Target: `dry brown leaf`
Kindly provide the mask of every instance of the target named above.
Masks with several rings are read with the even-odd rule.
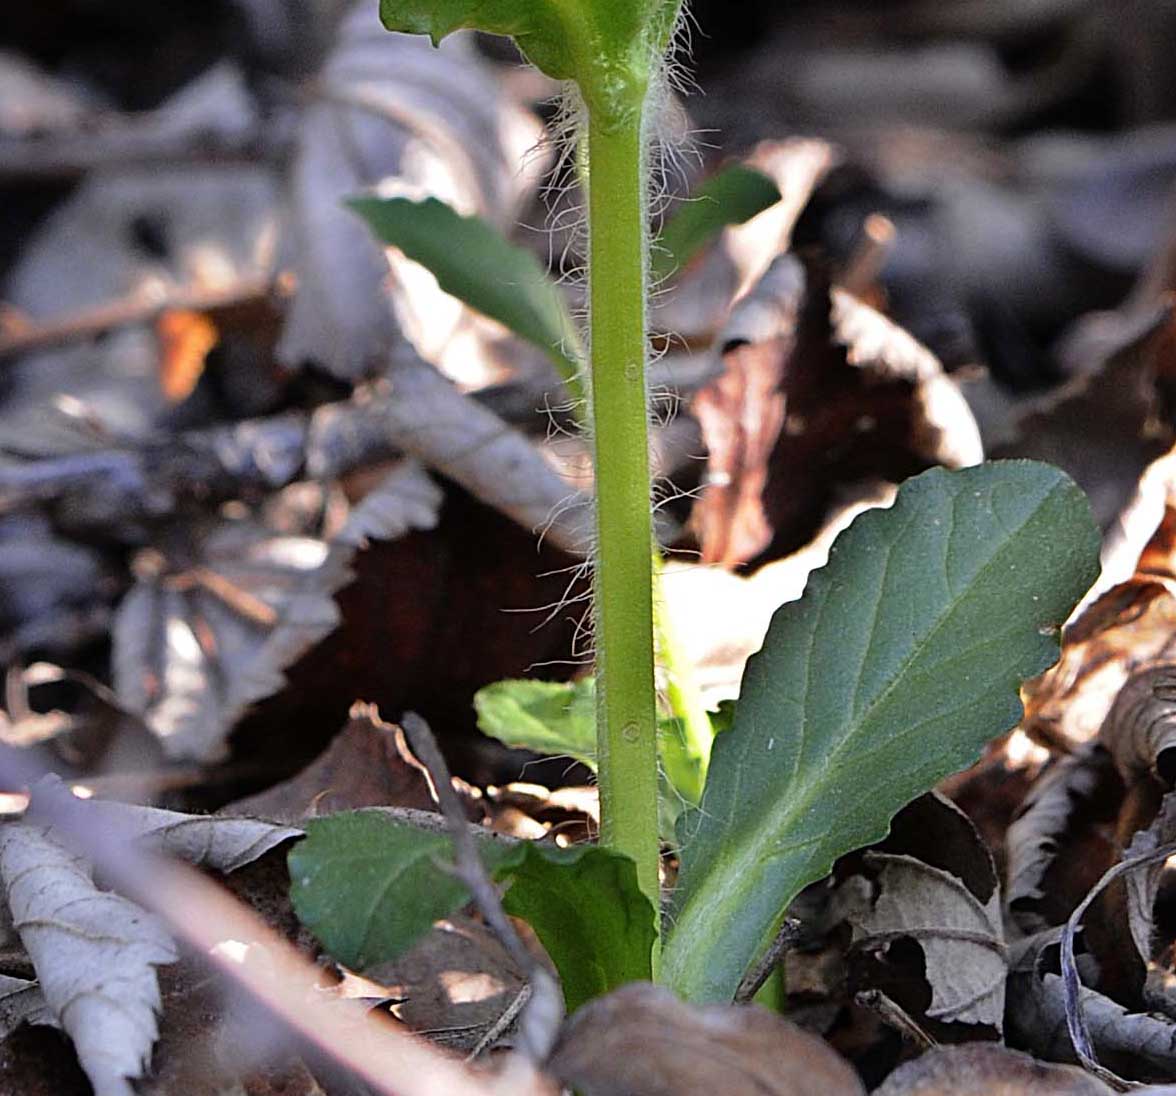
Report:
[[[648,983],[633,983],[585,1005],[566,1024],[547,1068],[557,1079],[586,1096],[712,1096],[853,1096],[865,1092],[854,1070],[821,1040],[776,1015],[756,1006],[713,1005],[693,1007],[679,1000],[669,989]]]
[[[428,530],[436,527],[444,495],[442,490],[416,460],[402,460],[379,480],[351,510],[344,526],[335,539],[339,543],[365,547],[373,540],[392,540],[413,530]]]
[[[975,1043],[935,1048],[895,1069],[881,1086],[874,1090],[874,1096],[1039,1096],[1097,1096],[1114,1091],[1079,1068],[1045,1063],[1019,1052],[991,1044]]]
[[[262,792],[228,805],[224,813],[251,815],[292,823],[311,815],[374,806],[395,806],[434,811],[436,805],[426,773],[410,752],[400,727],[383,721],[374,705],[358,702],[352,708],[347,723],[318,758],[297,775]]]
[[[753,292],[738,305],[722,337],[724,373],[696,395],[693,405],[708,447],[708,486],[695,507],[692,519],[702,544],[703,561],[733,566],[770,551],[776,558],[807,543],[844,487],[879,478],[899,481],[936,463],[958,466],[982,459],[978,430],[966,404],[933,355],[898,327],[844,291],[830,290],[827,275],[787,254],[776,260]]]
[[[932,997],[926,1012],[927,1018],[941,1021],[985,1024],[1000,1031],[1003,1020],[1006,966],[998,893],[994,892],[984,904],[956,877],[911,857],[867,853],[866,863],[881,869],[878,879],[879,894],[870,913],[855,922],[855,943],[862,948],[885,950],[892,942],[905,936],[915,940],[923,951]]]
[[[1023,931],[1031,933],[1043,930],[1052,921],[1043,914],[1042,905],[1051,896],[1042,884],[1055,862],[1065,837],[1085,820],[1090,811],[1092,802],[1106,792],[1107,784],[1114,784],[1109,755],[1099,743],[1086,744],[1073,754],[1062,757],[1044,772],[1027,795],[1006,836],[1007,866],[1006,902],[1010,916]],[[1060,923],[1069,909],[1055,920]]]
[[[520,1000],[528,992],[528,980],[487,927],[469,918],[456,916],[440,923],[401,958],[365,971],[367,979],[384,986],[384,997],[398,999],[392,1011],[414,1031],[442,1045],[466,1052],[509,1043]]]
[[[940,1025],[958,1024],[981,1025],[999,1033],[1003,1022],[1005,983],[1007,972],[999,887],[992,858],[969,820],[956,806],[934,792],[917,799],[895,817],[888,839],[863,855],[864,873],[872,880],[873,895],[856,909],[851,902],[847,916],[854,931],[855,966],[860,984],[890,994],[915,1020],[947,1035]],[[912,940],[922,954],[922,967],[907,975],[906,953],[896,945]],[[930,988],[929,1001],[913,985],[921,982]],[[903,981],[911,984],[906,993],[901,987]]]
[[[1155,382],[1154,337],[1168,319],[1170,305],[1154,311],[1146,327],[1128,332],[1129,341],[1109,347],[1107,359],[1084,363],[1084,371],[1060,388],[1033,401],[1018,417],[1015,441],[991,448],[993,458],[1028,458],[1047,461],[1064,469],[1088,494],[1096,519],[1105,529],[1129,502],[1145,469],[1172,444],[1173,434],[1160,412],[1160,399]]]

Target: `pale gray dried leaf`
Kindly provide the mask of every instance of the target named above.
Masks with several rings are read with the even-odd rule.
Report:
[[[85,115],[87,107],[75,89],[38,68],[14,52],[3,49],[0,53],[0,136],[21,137],[46,133],[73,126]]]
[[[351,578],[346,566],[350,548],[333,548],[313,537],[274,535],[253,521],[223,521],[206,530],[185,529],[185,536],[197,539],[195,558],[173,564],[155,557],[118,608],[113,630],[113,673],[115,690],[125,707],[143,718],[170,757],[209,761],[223,755],[226,735],[248,706],[284,687],[283,669],[337,626],[340,612],[331,595]]]
[[[128,1078],[138,1077],[147,1064],[158,1032],[156,1017],[160,998],[155,966],[176,961],[177,951],[165,930],[151,915],[125,898],[96,889],[87,864],[55,841],[45,829],[24,823],[9,823],[0,828],[0,873],[16,928],[36,970],[47,1005],[74,1042],[80,1060],[98,1096],[133,1096]]]
[[[1056,857],[1060,841],[1104,779],[1108,756],[1099,743],[1082,744],[1074,753],[1060,758],[1035,782],[1006,833],[1007,867],[1006,903],[1011,917],[1024,932],[1035,932],[1047,926],[1036,906],[1045,896],[1041,883]]]
[[[1120,774],[1129,786],[1150,774],[1170,789],[1176,780],[1176,663],[1160,663],[1146,666],[1129,677],[1118,693],[1099,731],[1099,739],[1111,754]]]
[[[100,829],[111,841],[140,843],[155,851],[224,873],[230,873],[252,862],[282,843],[302,835],[301,829],[252,818],[188,814],[115,801],[73,799],[59,778],[50,775],[34,786],[26,818],[37,821],[39,795],[52,794],[52,812],[69,811],[75,816],[79,827]]]
[[[1002,1026],[1007,969],[998,887],[982,902],[958,876],[910,856],[871,852],[866,854],[867,862],[881,867],[876,901],[866,914],[853,919],[855,942],[866,949],[883,947],[904,935],[915,940],[925,955],[925,975],[933,994],[925,1015],[929,1018],[947,1022],[983,1023],[1000,1031]]]
[[[351,511],[343,528],[335,539],[341,543],[363,548],[372,540],[392,540],[414,530],[427,530],[436,527],[444,494],[442,490],[416,460],[406,460],[397,464]]]
[[[22,1023],[37,1025],[60,1026],[48,1005],[38,982],[0,974],[0,1039],[5,1038]]]
[[[396,349],[388,373],[392,388],[385,405],[388,436],[397,446],[467,489],[473,495],[528,529],[540,531],[559,547],[584,554],[591,542],[591,512],[587,499],[567,484],[523,434],[513,429],[488,408],[467,396],[406,345]]]
[[[694,1006],[681,1002],[668,988],[638,981],[587,1003],[566,1023],[548,1066],[549,1073],[584,1096],[741,1096],[856,1096],[864,1091],[855,1071],[822,1040],[775,1014],[757,1006],[716,1005]]]
[[[1114,1090],[1077,1067],[1040,1062],[1025,1054],[994,1044],[977,1042],[961,1045],[935,1047],[917,1058],[900,1064],[874,1092],[874,1096],[1039,1096],[1099,1096]]]
[[[418,197],[435,196],[468,213],[478,213],[505,230],[513,222],[522,197],[534,178],[534,167],[519,171],[525,153],[540,135],[533,117],[507,96],[489,64],[477,56],[468,37],[455,34],[437,50],[421,37],[387,33],[380,24],[375,0],[361,0],[344,21],[338,39],[317,82],[318,98],[303,115],[291,183],[293,246],[298,289],[288,311],[278,357],[293,365],[312,359],[351,379],[374,371],[401,338],[398,323],[407,326],[409,338],[423,338],[422,353],[436,352],[451,334],[462,310],[416,270],[378,245],[360,219],[344,207],[343,199],[369,189]],[[386,286],[394,268],[399,284],[391,297]]]
[[[1128,873],[1125,877],[1129,926],[1134,944],[1142,962],[1150,968],[1155,952],[1155,906],[1165,872],[1170,870],[1164,861],[1154,861]],[[1125,860],[1139,857],[1176,841],[1176,792],[1169,792],[1163,799],[1157,816],[1147,828],[1137,832],[1124,853]]]
[[[1063,978],[1050,970],[1049,956],[1057,953],[1053,947],[1061,936],[1059,927],[1018,942],[1011,955],[1006,1018],[1008,1040],[1040,1057],[1056,1061],[1077,1062],[1067,1025]],[[1151,1013],[1130,1013],[1118,1003],[1086,985],[1080,985],[1080,1000],[1092,1043],[1100,1061],[1123,1076],[1170,1080],[1176,1072],[1176,1026],[1171,1019]]]

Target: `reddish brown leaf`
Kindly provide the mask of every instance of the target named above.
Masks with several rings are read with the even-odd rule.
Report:
[[[827,274],[812,264],[806,269],[791,254],[778,259],[736,311],[724,337],[724,374],[697,394],[693,405],[709,449],[708,485],[692,514],[705,561],[732,566],[765,555],[774,559],[807,543],[844,486],[880,478],[898,481],[938,463],[957,466],[981,459],[979,436],[970,412],[932,354],[894,324],[843,291],[830,289]]]
[[[225,813],[248,815],[293,822],[311,815],[376,806],[393,806],[435,811],[436,804],[426,772],[410,751],[400,727],[382,721],[375,706],[358,701],[351,709],[349,720],[322,755],[297,775],[254,796],[237,801],[225,809]]]

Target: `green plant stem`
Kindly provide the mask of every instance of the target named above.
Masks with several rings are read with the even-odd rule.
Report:
[[[646,382],[645,290],[647,237],[642,124],[639,110],[606,126],[591,116],[588,126],[591,353],[597,508],[596,631],[598,678],[598,770],[602,813],[601,842],[633,858],[642,890],[659,909],[659,874],[656,699],[654,683],[650,492]]]

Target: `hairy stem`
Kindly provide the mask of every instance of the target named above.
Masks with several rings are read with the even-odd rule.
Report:
[[[605,125],[591,115],[588,126],[591,350],[597,510],[596,633],[598,668],[598,761],[602,819],[601,843],[633,858],[642,890],[659,906],[656,705],[654,679],[650,488],[645,362],[647,349],[645,306],[647,237],[643,143],[640,110],[631,117]]]

